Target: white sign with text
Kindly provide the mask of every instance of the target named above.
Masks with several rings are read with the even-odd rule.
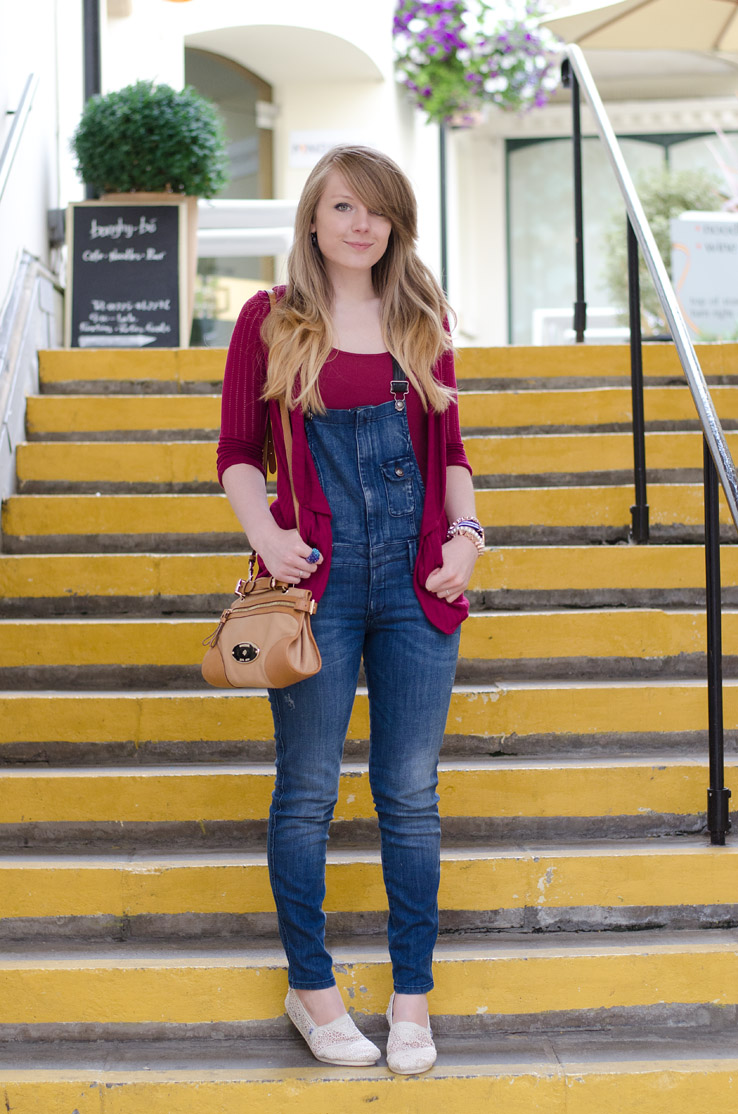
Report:
[[[686,212],[671,221],[672,257],[672,277],[679,304],[694,340],[715,340],[738,339],[738,214],[722,212]]]

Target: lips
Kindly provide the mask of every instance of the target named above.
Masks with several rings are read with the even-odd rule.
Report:
[[[358,250],[367,250],[373,246],[371,242],[346,242],[348,246]]]

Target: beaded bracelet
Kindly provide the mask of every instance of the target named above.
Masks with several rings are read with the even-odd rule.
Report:
[[[477,518],[473,516],[461,517],[455,520],[449,527],[447,533],[447,540],[456,535],[460,528],[466,528],[472,530],[484,543],[484,530]]]
[[[485,551],[485,545],[484,541],[474,529],[465,525],[460,525],[455,528],[454,533],[449,537],[467,537],[475,546],[480,556]]]

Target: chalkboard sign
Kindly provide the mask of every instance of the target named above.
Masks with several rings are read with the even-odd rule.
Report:
[[[174,347],[186,345],[190,339],[186,292],[187,211],[184,199],[173,198],[171,202],[153,203],[110,201],[75,203],[68,207],[67,228],[69,271],[66,331],[67,347]]]

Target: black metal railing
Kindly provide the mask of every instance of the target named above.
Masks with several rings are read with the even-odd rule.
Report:
[[[590,71],[579,47],[566,46],[562,74],[563,84],[571,89],[574,161],[575,261],[577,275],[574,326],[577,342],[584,342],[586,326],[583,244],[583,189],[581,169],[581,93],[583,89],[625,203],[627,218],[631,372],[633,416],[635,502],[632,508],[631,540],[640,544],[649,541],[649,511],[647,499],[642,352],[640,319],[639,248],[649,270],[694,401],[703,432],[707,642],[708,720],[710,783],[707,795],[707,824],[712,844],[723,845],[730,827],[729,808],[730,790],[725,787],[722,673],[719,489],[721,483],[734,523],[738,529],[738,476],[688,331],[652,233]]]

